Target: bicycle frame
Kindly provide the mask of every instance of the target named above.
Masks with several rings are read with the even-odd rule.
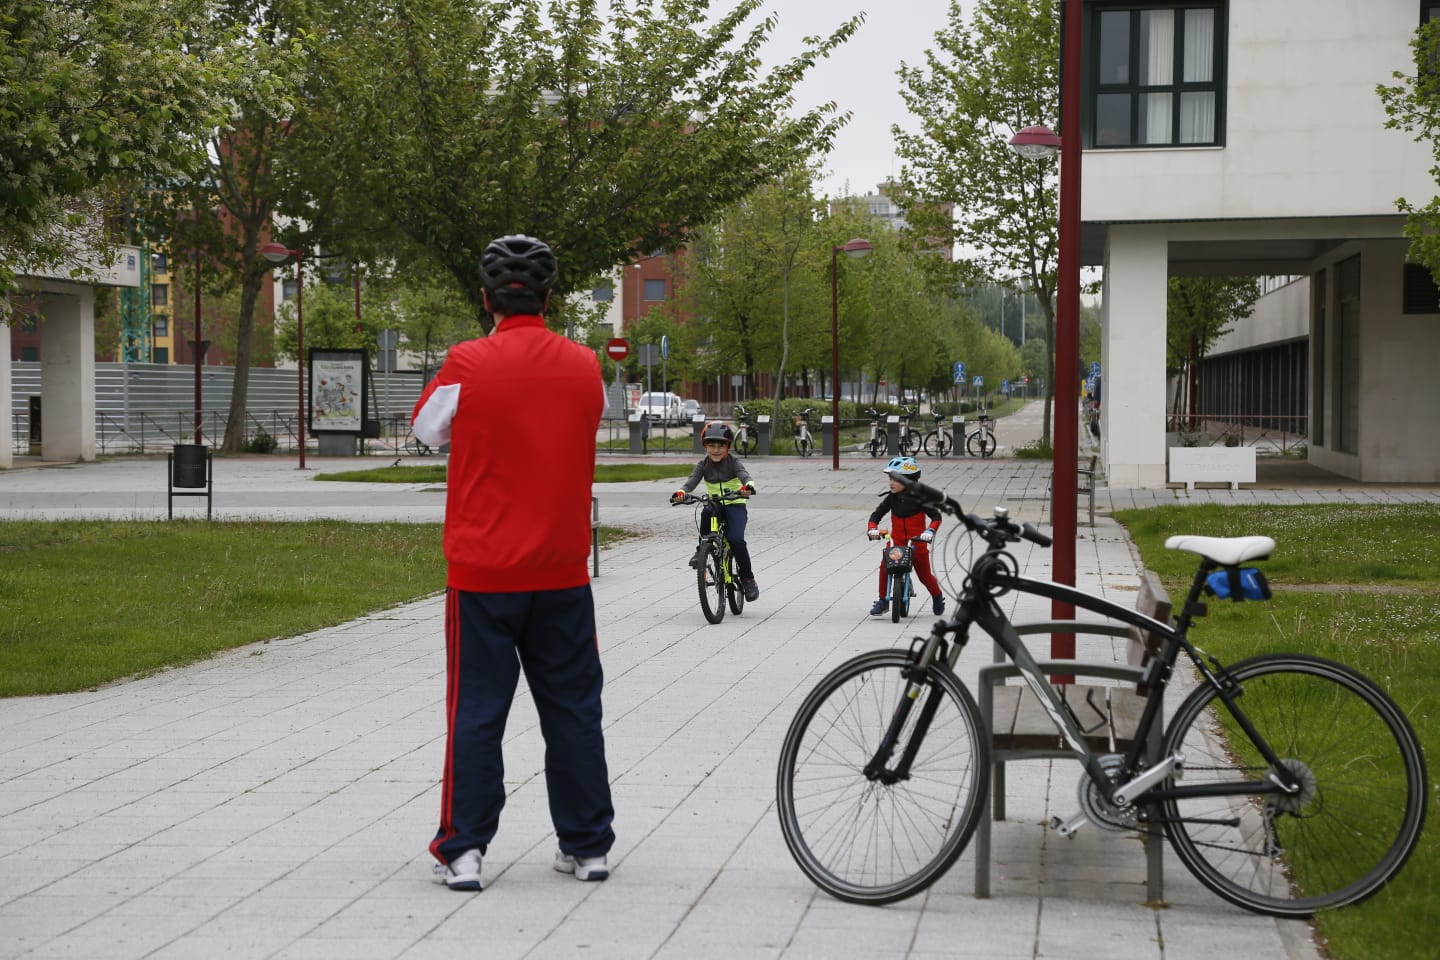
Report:
[[[1161,697],[1148,697],[1133,742],[1125,755],[1121,778],[1113,782],[1100,763],[1100,755],[1088,748],[1080,722],[1055,690],[1007,617],[988,596],[964,598],[950,621],[939,621],[921,649],[913,676],[875,755],[865,769],[866,774],[887,783],[905,779],[938,704],[938,694],[929,695],[899,764],[892,771],[885,768],[915,701],[923,691],[925,674],[939,661],[952,671],[969,639],[972,623],[992,639],[1013,662],[1070,749],[1107,801],[1124,803],[1215,796],[1252,796],[1258,793],[1293,794],[1300,788],[1296,781],[1284,782],[1274,772],[1265,780],[1223,784],[1157,786],[1180,764],[1179,758],[1167,758],[1137,776],[1144,747],[1153,724],[1160,722]],[[1285,770],[1279,757],[1238,706],[1218,660],[1212,670],[1185,634],[1200,609],[1198,605],[1206,574],[1215,569],[1202,563],[1176,625],[1165,624],[1130,608],[1068,586],[995,571],[983,575],[983,586],[1046,597],[1162,636],[1161,651],[1151,661],[1141,685],[1165,685],[1182,649],[1272,770]],[[944,639],[949,632],[958,635],[953,646]]]

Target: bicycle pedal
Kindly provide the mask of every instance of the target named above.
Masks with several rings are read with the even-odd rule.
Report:
[[[1073,837],[1077,831],[1089,821],[1088,815],[1082,812],[1076,814],[1068,821],[1061,821],[1059,817],[1052,817],[1048,825],[1061,836],[1068,838]]]

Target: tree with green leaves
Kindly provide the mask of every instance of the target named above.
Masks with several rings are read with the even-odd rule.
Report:
[[[182,23],[210,18],[208,0],[7,0],[0,9],[0,241],[0,320],[4,320],[5,297],[18,273],[69,268],[79,270],[92,253],[104,254],[114,238],[101,229],[104,215],[134,184],[189,177],[203,164],[205,134],[229,121],[236,93],[248,85],[263,86],[248,74],[230,36],[216,35],[214,44],[202,51],[188,44]]]
[[[1411,41],[1414,69],[1413,76],[1398,71],[1393,74],[1396,84],[1376,86],[1387,116],[1385,127],[1413,133],[1415,141],[1428,143],[1435,161],[1430,173],[1440,184],[1440,69],[1440,20],[1430,20],[1419,27]],[[1408,256],[1412,262],[1424,265],[1440,283],[1440,194],[1419,206],[1404,197],[1396,200],[1396,207],[1407,216],[1404,232],[1410,243]]]
[[[295,182],[291,210],[334,250],[383,244],[403,269],[420,258],[448,272],[478,314],[482,306],[479,254],[494,236],[524,232],[547,240],[563,264],[558,294],[584,288],[617,265],[654,251],[679,249],[699,225],[758,186],[827,148],[847,116],[831,104],[793,113],[793,90],[813,65],[856,32],[860,19],[847,20],[762,76],[759,57],[777,22],[773,14],[751,25],[762,0],[742,0],[713,20],[709,0],[406,0],[312,0],[324,42],[317,49],[305,112],[292,129]]]
[[[203,289],[212,296],[239,289],[239,309],[234,318],[234,378],[221,450],[239,453],[245,441],[249,375],[253,360],[256,307],[276,265],[258,251],[268,241],[286,177],[284,164],[278,160],[297,111],[305,109],[299,95],[306,70],[307,0],[213,0],[206,18],[186,22],[186,42],[196,51],[211,52],[219,38],[234,37],[232,55],[241,59],[251,81],[233,91],[233,115],[228,123],[212,127],[200,141],[208,163],[188,180],[152,185],[141,219],[153,240],[169,247],[172,257],[200,257]],[[298,247],[293,235],[285,237],[290,247]]]
[[[1176,277],[1168,280],[1167,303],[1167,374],[1176,378],[1176,410],[1186,410],[1192,418],[1195,414],[1188,397],[1181,403],[1180,390],[1188,383],[1192,388],[1198,365],[1218,338],[1229,329],[1230,325],[1251,315],[1260,294],[1258,278]]]
[[[1023,159],[1007,145],[1011,135],[1029,125],[1054,122],[1058,114],[1059,68],[1059,23],[1053,0],[977,0],[967,24],[961,2],[950,0],[950,24],[935,35],[936,48],[927,51],[925,65],[901,67],[902,96],[920,128],[913,134],[895,125],[897,152],[903,161],[899,199],[915,232],[955,244],[960,252],[959,266],[994,281],[1024,287],[1039,303],[1047,345],[1046,396],[1042,442],[1050,443],[1058,240],[1057,160]],[[941,205],[953,203],[953,217]]]

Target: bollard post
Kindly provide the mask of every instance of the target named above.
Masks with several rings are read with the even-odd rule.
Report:
[[[694,453],[699,454],[704,454],[704,446],[702,437],[706,419],[703,414],[697,414],[692,419],[692,425],[693,441],[692,448]]]
[[[629,454],[642,454],[646,452],[645,443],[649,425],[648,417],[638,411],[630,414],[628,418],[629,440]]]
[[[834,439],[833,435],[834,417],[828,414],[821,417],[821,451],[823,456],[832,456]]]
[[[966,440],[964,416],[953,416],[952,421],[952,450],[956,456],[966,456],[965,446]]]
[[[893,458],[897,456],[899,451],[899,415],[891,414],[886,416],[886,432],[887,436],[886,451],[887,457]]]
[[[767,415],[760,415],[757,419],[757,435],[758,439],[757,454],[761,456],[769,456],[771,449],[771,418]]]

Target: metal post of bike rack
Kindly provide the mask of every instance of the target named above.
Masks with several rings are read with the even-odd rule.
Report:
[[[967,455],[966,449],[965,418],[961,416],[953,416],[952,421],[952,450],[954,455],[958,457]]]

